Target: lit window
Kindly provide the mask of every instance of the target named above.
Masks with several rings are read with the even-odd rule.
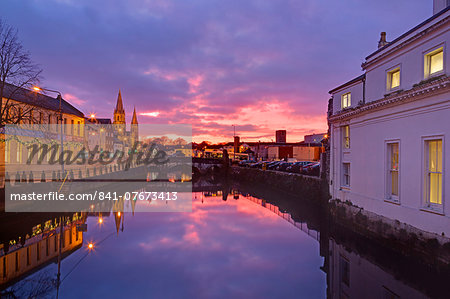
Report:
[[[18,142],[16,143],[17,145],[17,154],[16,159],[17,163],[22,163],[22,144]]]
[[[343,144],[343,148],[345,149],[349,149],[350,147],[350,135],[349,126],[347,125],[342,127]]]
[[[387,180],[388,184],[387,193],[388,198],[391,199],[397,200],[399,195],[399,143],[389,143],[388,146],[388,167]]]
[[[345,186],[350,186],[350,163],[343,163],[343,168],[342,185]]]
[[[11,159],[10,154],[11,141],[6,141],[5,144],[5,162],[10,162]]]
[[[426,165],[425,182],[426,202],[429,207],[436,206],[442,206],[442,199],[443,187],[442,183],[443,167],[442,144],[442,139],[438,139],[434,140],[427,140],[425,144],[426,154]]]
[[[351,106],[351,93],[346,93],[341,96],[341,105],[342,109],[346,108]]]
[[[387,84],[388,90],[396,88],[400,86],[400,68],[397,68],[393,70],[388,72],[387,80]]]
[[[424,73],[425,77],[438,73],[438,72],[443,71],[444,67],[443,58],[443,49],[442,47],[427,54],[426,54],[424,59],[425,63],[424,62],[425,68]]]

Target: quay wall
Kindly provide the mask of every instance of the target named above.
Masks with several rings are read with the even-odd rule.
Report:
[[[408,256],[416,256],[426,260],[427,263],[433,265],[446,265],[450,269],[450,237],[424,231],[409,224],[398,221],[363,209],[348,202],[342,202],[338,200],[333,200],[329,202],[328,211],[330,221],[331,229],[335,229],[339,226],[354,232],[369,239],[375,240],[384,246]]]
[[[327,182],[318,177],[276,171],[234,166],[230,168],[230,173],[232,180],[242,183],[249,184],[263,188],[278,190],[315,202],[322,205],[327,205],[329,198],[329,190]]]

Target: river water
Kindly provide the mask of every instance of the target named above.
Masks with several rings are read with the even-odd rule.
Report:
[[[327,224],[325,208],[273,191],[253,190],[237,186],[224,192],[219,187],[193,193],[192,212],[186,213],[92,213],[83,218],[82,223],[87,223],[87,231],[70,241],[73,247],[65,252],[61,265],[61,282],[58,298],[411,298],[444,297],[448,287],[438,287],[426,284],[428,274],[422,273],[409,274],[404,264],[383,263],[383,252],[372,246],[361,246],[359,239],[346,234],[334,236],[326,228]],[[12,244],[2,250],[3,258],[8,254],[7,274],[3,281],[3,295],[47,297],[53,299],[56,295],[55,280],[57,269],[56,259],[45,261],[45,256],[54,254],[52,235],[37,231],[34,242],[28,240],[25,245]],[[10,226],[2,236],[2,241],[13,238],[15,226]],[[42,244],[37,262],[35,243]],[[411,265],[410,271],[420,272],[420,267]],[[16,258],[20,261],[16,272]],[[19,252],[18,257],[13,256],[15,251]],[[75,221],[71,227],[76,231]]]

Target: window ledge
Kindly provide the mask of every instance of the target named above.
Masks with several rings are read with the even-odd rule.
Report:
[[[391,88],[390,88],[386,90],[387,93],[396,92],[401,89],[401,87],[399,84],[398,86]]]
[[[444,71],[441,71],[428,75],[421,81],[419,83],[413,84],[413,88],[416,87],[432,82],[446,77],[446,75]]]
[[[350,191],[351,190],[350,186],[341,186],[340,189],[342,191]]]
[[[434,209],[430,207],[423,207],[419,209],[421,210],[419,211],[422,211],[438,215],[444,216],[446,215],[442,212],[444,211],[440,211],[436,209]]]
[[[400,201],[398,200],[391,199],[385,198],[384,201],[388,203],[394,204],[400,206]]]
[[[398,87],[391,89],[385,91],[388,93],[384,94],[384,97],[387,97],[392,95],[401,93],[404,90],[399,88],[401,87]]]

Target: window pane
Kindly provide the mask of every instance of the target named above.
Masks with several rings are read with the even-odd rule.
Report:
[[[429,195],[430,203],[438,204],[442,204],[441,196],[442,196],[441,186],[442,184],[442,175],[437,173],[430,173],[429,177],[430,183],[430,190]]]
[[[436,171],[438,172],[442,172],[443,167],[442,162],[442,140],[437,140],[436,143]]]
[[[400,84],[400,71],[398,70],[396,71],[391,73],[391,88],[394,88],[399,86]]]
[[[343,128],[342,126],[343,142],[343,147],[345,148],[349,148],[350,146],[349,141],[350,137],[349,126],[344,126]]]
[[[430,74],[443,70],[443,51],[438,52],[430,56]]]
[[[343,185],[348,186],[350,185],[350,164],[348,163],[343,163]]]
[[[391,149],[391,170],[398,170],[399,152],[399,147],[397,143],[395,143],[390,145]]]
[[[340,266],[341,282],[348,286],[350,285],[350,268],[349,263],[345,258],[341,257],[340,258]]]
[[[428,159],[429,169],[430,172],[434,172],[437,170],[436,165],[436,145],[437,141],[429,141],[428,144],[429,145],[428,148],[429,155]]]
[[[342,101],[341,106],[342,104],[342,108],[346,108],[350,106],[351,104],[351,94],[349,93],[347,93],[342,95]]]
[[[398,171],[392,171],[391,176],[391,186],[392,184],[391,193],[393,195],[398,196]]]

